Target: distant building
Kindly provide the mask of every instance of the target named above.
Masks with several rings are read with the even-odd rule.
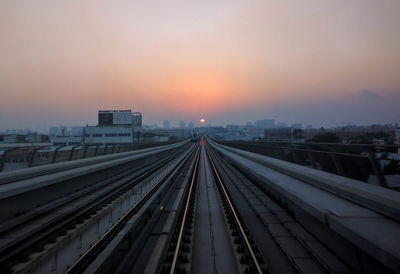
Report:
[[[59,127],[49,127],[48,133],[50,134],[48,135],[58,135],[60,134],[60,130]]]
[[[305,140],[310,139],[318,135],[325,133],[331,133],[331,131],[330,130],[320,129],[307,129],[303,131],[303,135]]]
[[[282,122],[278,122],[276,125],[277,128],[284,128],[288,127],[286,123]]]
[[[264,119],[265,128],[273,128],[275,125],[275,120],[273,119]]]
[[[335,128],[326,129],[322,128],[318,129],[307,129],[303,130],[303,135],[305,139],[309,139],[321,134],[328,133],[332,133],[341,138],[342,142],[347,142],[353,139],[366,134],[371,133],[382,132],[395,139],[395,128],[390,125],[381,125],[361,126],[357,126],[351,125],[353,126],[347,126]],[[376,140],[377,144],[382,141]]]
[[[302,128],[302,124],[300,123],[294,123],[290,126],[294,129],[301,129]]]
[[[184,138],[184,130],[182,129],[173,129],[165,130],[159,129],[152,132],[156,133],[154,134],[161,135],[165,135],[169,137]]]
[[[285,141],[292,140],[293,138],[293,130],[291,127],[288,127],[284,128],[264,129],[264,137],[266,140],[275,141]]]
[[[98,110],[98,126],[87,126],[83,128],[83,144],[99,145],[106,144],[106,145],[117,144],[130,144],[134,141],[139,141],[143,139],[142,134],[143,130],[142,123],[142,114],[139,112],[133,112],[130,110]]]
[[[27,135],[23,134],[11,134],[2,136],[2,142],[5,143],[45,143],[49,142],[49,139],[47,135],[32,133]]]
[[[142,114],[139,112],[133,112],[132,115],[132,125],[136,127],[137,125],[137,127],[141,127],[142,125]]]
[[[251,126],[253,127],[247,127],[245,128],[245,132],[248,136],[248,134],[253,135],[260,137],[263,137],[264,133],[264,129],[258,128],[259,127],[255,127]]]
[[[33,134],[28,134],[27,138],[26,136],[26,141],[30,142],[31,143],[44,143],[49,142],[49,137],[46,135],[41,134],[37,134],[31,133]]]
[[[79,126],[71,126],[73,127],[63,126],[58,127],[56,126],[52,126],[54,127],[49,127],[48,134],[51,136],[82,136],[83,132],[83,127]]]
[[[170,127],[170,122],[168,120],[164,120],[163,125],[164,125],[164,129],[169,129]]]
[[[154,129],[152,130],[143,130],[143,140],[146,142],[160,142],[167,141],[175,139],[181,139],[185,137],[185,133],[184,129]]]
[[[26,135],[12,134],[10,135],[5,135],[3,138],[3,142],[6,143],[22,143],[27,142],[26,140],[27,136]]]
[[[50,136],[50,141],[52,145],[57,146],[72,146],[81,145],[83,140],[83,137],[81,136]]]
[[[262,120],[258,120],[255,122],[255,126],[259,128],[265,128],[264,125],[264,121]]]
[[[62,136],[65,136],[69,134],[67,134],[68,128],[65,126],[60,126],[60,132]]]
[[[98,125],[101,126],[126,125],[132,125],[132,114],[131,110],[99,110],[98,113]]]
[[[228,131],[239,131],[243,129],[243,127],[239,125],[228,124],[226,127]]]
[[[185,123],[182,119],[179,124],[179,128],[185,128]]]
[[[400,126],[399,128],[397,123],[396,122],[395,129],[395,135],[394,139],[396,144],[400,144]],[[397,154],[400,155],[400,147],[398,147],[397,150]]]
[[[255,122],[255,126],[259,128],[273,128],[275,125],[275,120],[273,119],[265,119],[263,120],[259,120]]]
[[[70,128],[70,135],[75,136],[82,136],[83,134],[83,127],[75,126],[74,126]]]
[[[192,129],[194,126],[194,124],[191,120],[188,125],[189,129]]]
[[[396,126],[398,125],[396,123],[395,136],[395,141],[400,143],[400,127]]]
[[[133,130],[132,126],[87,126],[84,129],[83,143],[88,144],[97,145],[108,144],[131,144],[133,141]]]

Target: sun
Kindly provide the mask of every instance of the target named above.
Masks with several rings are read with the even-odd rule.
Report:
[[[205,123],[205,119],[201,118],[203,119],[200,119],[200,123],[204,124]]]

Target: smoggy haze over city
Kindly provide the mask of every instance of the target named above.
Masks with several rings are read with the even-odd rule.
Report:
[[[30,128],[44,129],[52,125],[76,125],[97,124],[97,109],[129,109],[142,112],[144,123],[161,125],[163,120],[169,120],[174,124],[180,120],[197,122],[204,116],[212,125],[238,124],[270,117],[279,121],[328,126],[346,122],[363,124],[399,122],[400,112],[400,1],[394,0],[325,1],[315,0],[277,1],[107,1],[26,1],[4,0],[0,2],[0,128]]]

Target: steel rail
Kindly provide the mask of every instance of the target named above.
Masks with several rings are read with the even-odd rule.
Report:
[[[182,240],[182,239],[184,227],[186,223],[186,220],[189,209],[191,198],[192,196],[194,183],[196,178],[198,165],[200,156],[200,146],[196,157],[196,161],[192,177],[188,195],[186,202],[183,216],[183,220],[182,220],[178,237],[177,244],[175,250],[173,259],[170,271],[170,274],[176,273],[175,272],[176,265]]]
[[[141,207],[143,202],[147,200],[153,193],[172,173],[179,165],[189,157],[191,153],[189,153],[187,157],[183,158],[171,171],[166,174],[141,197],[114,225],[109,228],[106,233],[105,233],[87,250],[64,272],[65,274],[72,273],[79,273],[80,268],[82,263],[84,263],[84,260],[91,256],[92,253],[106,241],[108,237],[112,236],[113,233],[117,231],[118,227],[119,227],[125,224],[127,220],[133,212]]]
[[[258,262],[254,252],[243,228],[240,221],[239,220],[238,215],[233,205],[222,180],[209,153],[207,153],[211,164],[222,190],[226,200],[228,203],[231,211],[237,224],[248,249],[249,252],[252,260],[259,274],[262,274],[263,272]]]

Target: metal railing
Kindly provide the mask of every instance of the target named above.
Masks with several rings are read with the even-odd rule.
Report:
[[[361,144],[341,144],[319,143],[300,143],[278,142],[256,142],[234,141],[227,141],[215,140],[217,143],[248,151],[305,166],[311,167],[350,178],[366,182],[371,182],[371,175],[376,176],[376,183],[383,187],[400,189],[400,156],[398,152],[400,145],[383,145]],[[399,182],[391,183],[393,179],[388,177],[391,175],[397,175]]]
[[[160,142],[125,144],[101,145],[97,145],[53,146],[21,147],[13,147],[4,149],[0,153],[0,172],[18,169],[68,161],[89,158],[98,156],[118,153],[153,147],[172,144],[179,141],[171,141],[169,142]]]

